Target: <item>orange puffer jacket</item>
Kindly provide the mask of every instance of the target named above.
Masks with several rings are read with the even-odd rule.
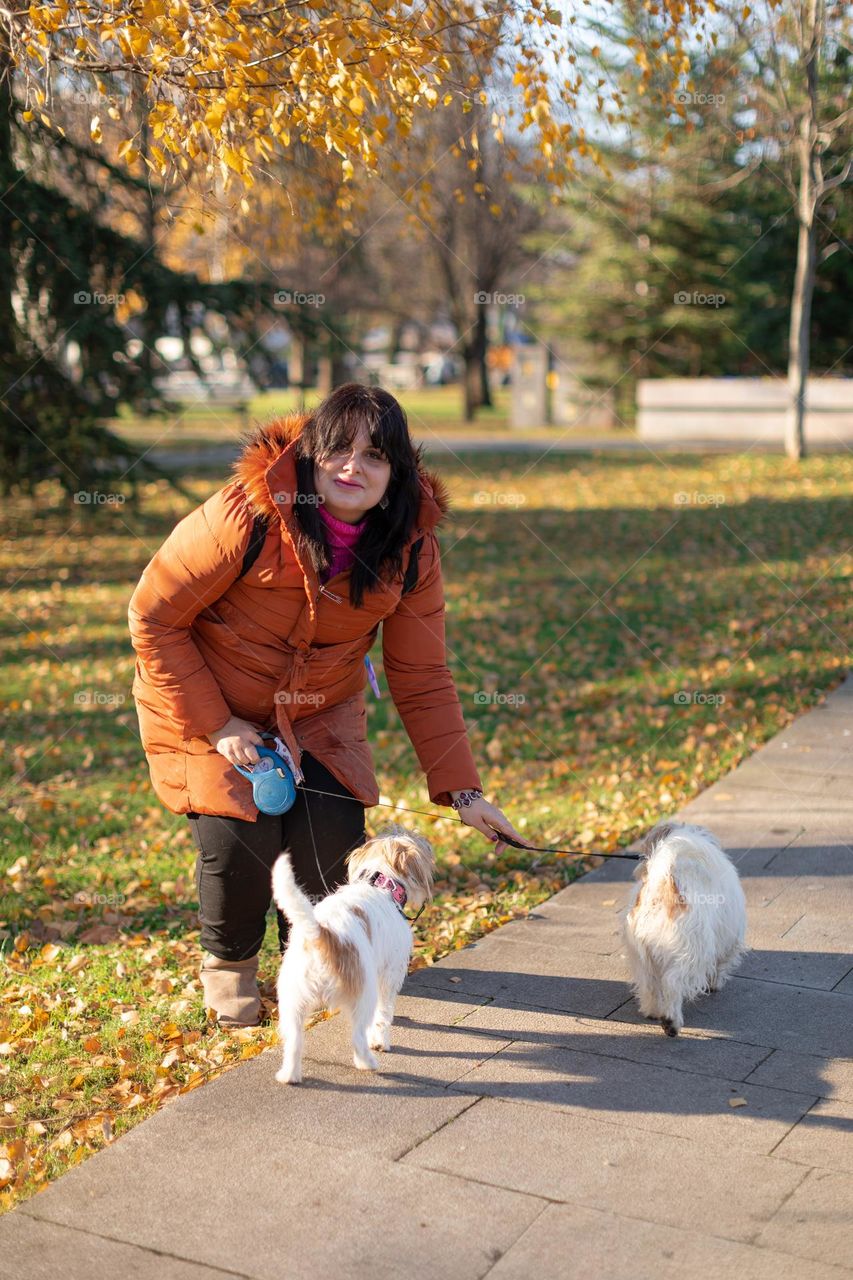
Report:
[[[168,809],[257,820],[250,784],[212,747],[206,736],[222,727],[232,714],[280,734],[299,763],[303,748],[316,757],[365,805],[375,804],[379,797],[366,730],[364,659],[382,623],[383,664],[390,691],[427,778],[430,798],[437,804],[449,805],[451,790],[480,787],[457,694],[446,663],[443,583],[435,528],[449,507],[445,488],[439,477],[422,470],[420,511],[402,562],[406,571],[411,543],[421,537],[417,585],[401,599],[403,575],[366,594],[361,608],[349,604],[349,569],[322,586],[309,563],[300,561],[295,543],[296,442],[307,415],[291,414],[256,431],[235,467],[235,479],[181,521],[148,565],[130,601],[129,624],[137,661],[133,692],[154,789]],[[259,514],[269,521],[261,552],[245,576],[240,576],[254,521]]]

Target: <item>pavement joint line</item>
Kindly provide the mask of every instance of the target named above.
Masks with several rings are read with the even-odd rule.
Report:
[[[784,982],[776,979],[752,976],[747,974],[733,973],[727,981],[750,982],[762,982],[776,986],[787,987],[792,990],[813,991],[822,991],[828,994],[835,994],[837,998],[853,1000],[853,993],[845,992],[835,992],[834,988],[830,989],[814,987],[799,983]],[[821,953],[825,954],[838,954],[836,953]]]
[[[442,1122],[437,1128],[417,1140],[408,1148],[392,1158],[391,1163],[399,1163],[408,1155],[456,1120],[460,1116],[466,1114],[481,1101],[481,1096],[474,1096],[471,1100],[470,1104]],[[463,1181],[469,1180],[456,1173],[448,1175]],[[446,1087],[445,1092],[451,1092]],[[462,1095],[463,1097],[471,1095]]]
[[[768,1057],[777,1051],[790,1051],[814,1057],[836,1059],[837,1055],[817,1051],[809,1055],[803,1050],[789,1050],[784,1046],[769,1045],[763,1042],[745,1040],[724,1034],[714,1035],[700,1027],[690,1027],[691,1037],[699,1038],[707,1040],[718,1040],[724,1043],[730,1043],[747,1047],[768,1050]],[[616,1020],[622,1025],[642,1025],[624,1019]],[[842,1057],[841,1061],[848,1061]]]
[[[526,1227],[522,1228],[515,1240],[504,1249],[483,1274],[479,1278],[479,1280],[487,1280],[487,1278],[498,1264],[534,1227],[538,1228],[540,1219],[545,1212],[552,1206],[550,1202],[546,1201],[536,1215]]]
[[[790,841],[775,851],[770,859],[762,868],[763,871],[770,868],[775,859],[792,847],[794,843],[807,833],[807,827],[803,824]]]
[[[800,1166],[805,1168],[801,1180],[785,1194],[780,1203],[769,1217],[756,1231],[748,1243],[754,1243],[758,1238],[772,1223],[788,1202],[814,1172],[823,1171],[821,1167],[815,1166],[808,1167]],[[803,1257],[803,1255],[796,1253],[790,1253],[791,1257]],[[788,1160],[788,1164],[795,1166],[796,1162]],[[813,1255],[808,1261],[814,1261]],[[784,1157],[775,1157],[780,1160]],[[760,1248],[765,1246],[755,1245]]]
[[[538,1108],[555,1111],[567,1117],[574,1118],[609,1129],[626,1130],[641,1140],[651,1134],[671,1140],[686,1143],[695,1149],[716,1152],[729,1151],[731,1144],[724,1138],[709,1139],[704,1135],[698,1139],[692,1135],[674,1133],[670,1130],[651,1127],[637,1127],[628,1119],[607,1119],[561,1108],[559,1104],[544,1104],[536,1100],[530,1101],[522,1098],[487,1095],[478,1095],[477,1102],[488,1101],[505,1105]],[[743,1154],[758,1160],[773,1159],[775,1163],[784,1163],[798,1168],[823,1169],[823,1166],[804,1165],[803,1161],[784,1156],[772,1157],[767,1152],[744,1149]],[[467,1180],[476,1181],[480,1179],[468,1179],[468,1175],[464,1175]],[[634,1113],[627,1113],[629,1117]],[[806,1097],[813,1095],[800,1095]]]
[[[853,968],[851,968],[846,974],[841,977],[831,990],[835,991],[838,986],[853,974]]]
[[[768,1061],[778,1051],[775,1047],[771,1047],[762,1059],[752,1068],[743,1082],[748,1084],[750,1081],[750,1076]],[[765,1047],[763,1046],[754,1046],[757,1047]]]
[[[418,1165],[428,1171],[490,1188],[502,1190],[536,1199],[544,1200],[549,1204],[560,1206],[566,1205],[598,1210],[614,1217],[621,1217],[629,1221],[681,1231],[686,1229],[657,1218],[641,1217],[630,1214],[615,1213],[610,1209],[599,1210],[597,1205],[578,1198],[556,1198],[523,1191],[505,1183],[488,1181],[482,1178],[455,1174],[445,1168],[428,1165]],[[807,1166],[785,1159],[785,1163],[803,1170],[803,1176],[794,1188],[787,1194],[766,1222],[762,1223],[754,1235],[747,1237],[719,1234],[715,1232],[701,1232],[703,1237],[744,1245],[796,1258],[807,1257],[808,1261],[813,1262],[814,1256],[803,1255],[756,1243],[757,1237],[771,1222],[784,1205],[813,1172],[830,1172],[818,1166]],[[694,1140],[681,1135],[665,1134],[667,1138],[676,1139],[696,1145]],[[772,1159],[762,1153],[753,1153],[755,1159]],[[655,1130],[636,1131],[644,1135]],[[512,1102],[504,1099],[491,1099],[500,1102]],[[778,1157],[775,1163],[780,1163],[784,1158]],[[595,1119],[591,1123],[600,1123]]]
[[[670,1130],[644,1127],[638,1130],[631,1122],[632,1112],[622,1112],[628,1119],[609,1119],[583,1114],[581,1118],[612,1127],[631,1129],[635,1133],[653,1133],[665,1137],[685,1137],[687,1141],[693,1142],[697,1139],[683,1135],[675,1135]],[[549,1109],[556,1110],[566,1115],[580,1115],[581,1113],[564,1109],[559,1102],[551,1103],[543,1103],[536,1099],[530,1100],[518,1097],[503,1097],[499,1095],[486,1094],[477,1096],[479,1101],[485,1098],[495,1101],[514,1103],[518,1105],[537,1107],[543,1106]],[[718,1147],[727,1149],[729,1144],[724,1138],[710,1140],[704,1137],[698,1140],[712,1151]],[[812,1098],[808,1111],[821,1100],[820,1096],[805,1094],[792,1090],[779,1090],[801,1098]],[[756,1151],[748,1153],[759,1157],[769,1157],[779,1142],[773,1144],[771,1151]],[[806,1162],[788,1157],[776,1157],[790,1164],[802,1165]],[[746,1084],[744,1080],[734,1081],[723,1078],[725,1084]],[[797,1118],[782,1137],[786,1137],[791,1128],[795,1127],[801,1117]],[[777,1088],[775,1086],[759,1086],[757,1082],[753,1082],[753,1087]],[[719,1114],[726,1114],[721,1107]],[[709,1077],[713,1079],[721,1079],[718,1077]],[[752,1115],[752,1119],[760,1118]],[[812,1168],[819,1166],[807,1165]],[[709,1115],[716,1114],[709,1111]]]
[[[614,1060],[628,1063],[635,1066],[648,1066],[654,1069],[663,1069],[676,1071],[685,1075],[722,1080],[728,1083],[751,1083],[770,1088],[780,1088],[787,1092],[791,1092],[803,1097],[812,1096],[796,1089],[786,1089],[782,1086],[772,1085],[765,1086],[759,1081],[749,1081],[748,1076],[739,1078],[720,1076],[715,1072],[697,1070],[673,1064],[650,1063],[618,1053],[613,1053],[592,1048],[578,1049],[563,1041],[518,1037],[505,1046],[506,1049],[512,1045],[534,1045],[539,1048],[556,1049],[587,1054],[607,1060]],[[684,1043],[693,1040],[709,1041],[755,1048],[767,1047],[722,1036],[714,1036],[691,1030],[691,1035],[683,1037]],[[498,1039],[507,1039],[507,1034],[474,1027],[472,1033],[482,1034]],[[776,1048],[771,1048],[761,1061],[762,1063],[775,1052]],[[495,1054],[491,1054],[485,1061],[491,1060],[505,1050],[498,1050]],[[617,1025],[636,1026],[643,1024],[627,1023],[620,1023]],[[659,1042],[659,1036],[655,1035],[648,1037],[655,1042]],[[452,1084],[456,1084],[465,1077],[459,1077]],[[758,1069],[758,1063],[748,1074]]]
[[[805,1118],[811,1114],[815,1106],[819,1105],[824,1099],[819,1095],[812,1104],[793,1122],[789,1128],[770,1149],[766,1154],[772,1156],[778,1147],[790,1134],[794,1129],[798,1127]],[[811,1164],[805,1161],[798,1161],[787,1156],[788,1163],[802,1163],[811,1169],[814,1168],[825,1167]]]
[[[741,981],[750,982],[765,982],[772,985],[791,988],[791,990],[812,991],[819,991],[829,995],[836,989],[816,986],[803,982],[797,983],[785,982],[781,980],[768,977],[760,977],[741,973],[739,977]],[[850,994],[846,992],[838,992],[837,995],[844,996]],[[821,953],[831,955],[837,953]],[[844,981],[843,977],[838,981]]]
[[[224,1268],[215,1263],[203,1262],[198,1259],[159,1249],[117,1236],[108,1235],[69,1223],[57,1221],[48,1217],[28,1212],[29,1206],[35,1202],[31,1200],[17,1207],[16,1211],[37,1223],[50,1226],[119,1245],[123,1247],[137,1250],[141,1253],[172,1260],[198,1268],[204,1267],[223,1276],[234,1277],[238,1280],[257,1280],[252,1273]]]

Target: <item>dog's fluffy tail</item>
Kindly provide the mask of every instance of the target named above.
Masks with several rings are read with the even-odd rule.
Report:
[[[293,925],[300,928],[310,938],[317,938],[320,933],[320,926],[316,918],[312,903],[296,882],[288,853],[283,853],[275,862],[272,873],[272,892],[276,905]]]

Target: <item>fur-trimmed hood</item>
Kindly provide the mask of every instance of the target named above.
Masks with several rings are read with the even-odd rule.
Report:
[[[304,412],[292,412],[255,428],[245,439],[244,447],[233,469],[235,479],[245,492],[253,514],[265,516],[268,520],[281,515],[282,503],[275,495],[285,493],[292,497],[296,488],[295,445],[310,415]],[[450,513],[449,491],[440,475],[421,467],[417,470],[421,487],[421,504],[416,524],[419,533],[433,528]],[[288,499],[284,508],[292,511],[292,504]]]

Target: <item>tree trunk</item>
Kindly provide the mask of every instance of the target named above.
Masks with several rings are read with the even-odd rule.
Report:
[[[464,350],[465,367],[464,372],[464,422],[471,422],[475,420],[476,411],[480,404],[480,370],[478,356],[471,345],[466,344]]]
[[[140,326],[142,333],[142,350],[138,357],[144,380],[144,388],[136,411],[144,418],[150,417],[152,412],[152,394],[154,377],[155,343],[159,335],[152,314],[152,308],[146,307],[140,318]],[[141,221],[141,241],[147,253],[156,248],[156,206],[153,191],[142,195],[143,205]],[[141,91],[137,86],[136,94],[140,125],[140,154],[144,161],[150,157],[151,135],[148,117],[147,104]]]
[[[17,324],[13,304],[13,294],[15,287],[15,271],[12,244],[13,214],[6,201],[0,199],[0,355],[8,357],[17,351]],[[7,193],[14,187],[17,176],[14,162],[11,112],[12,108],[10,82],[11,70],[9,52],[5,39],[0,36],[0,194]]]
[[[799,222],[797,260],[791,306],[789,344],[788,379],[789,402],[787,412],[785,445],[787,456],[797,461],[805,456],[806,448],[804,425],[809,358],[810,323],[816,264],[816,230],[814,216],[808,224],[801,216]]]
[[[472,338],[464,347],[465,371],[464,385],[465,399],[465,421],[473,421],[478,407],[492,405],[486,365],[487,342],[486,303],[477,302]]]
[[[811,314],[816,268],[816,211],[819,198],[819,164],[816,151],[818,140],[817,95],[820,50],[823,34],[824,10],[820,0],[810,0],[804,18],[804,54],[807,89],[807,104],[802,117],[796,146],[799,168],[797,259],[791,303],[788,369],[788,404],[784,446],[788,457],[798,460],[805,456],[806,449],[804,422],[810,351],[809,347]]]

